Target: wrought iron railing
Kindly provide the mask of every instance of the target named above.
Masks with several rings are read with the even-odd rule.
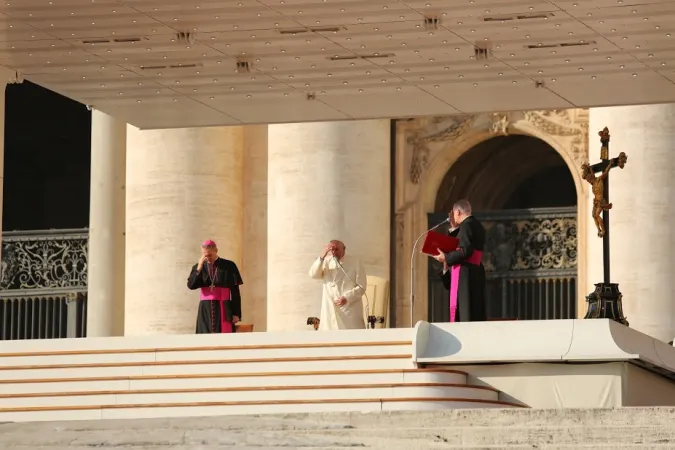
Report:
[[[87,276],[88,233],[86,229],[68,230],[57,230],[2,233],[2,256],[0,276],[0,340],[86,337]]]
[[[509,318],[523,320],[576,318],[577,276],[577,228],[576,207],[564,208],[547,208],[476,213],[486,229],[487,238],[483,261],[486,271],[486,301],[488,319]],[[429,280],[430,304],[429,314],[432,321],[447,321],[447,293],[440,282],[437,272],[441,269],[437,264],[430,264],[430,276]],[[430,223],[437,223],[447,218],[447,214],[430,214]]]
[[[486,284],[487,311],[490,318],[510,318],[522,320],[536,320],[576,318],[576,273],[571,274],[567,271],[551,272],[547,271],[536,273],[517,273],[510,272],[497,274],[488,272]]]

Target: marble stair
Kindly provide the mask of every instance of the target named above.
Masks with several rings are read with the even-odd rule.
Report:
[[[255,333],[226,336],[178,336],[11,342],[5,343],[0,354],[0,420],[9,422],[179,417],[280,413],[342,412],[352,411],[362,412],[472,408],[509,408],[523,406],[500,401],[500,393],[491,387],[469,385],[466,372],[444,369],[418,369],[413,362],[412,330],[384,330],[325,333]]]
[[[132,450],[170,449],[174,450],[273,449],[335,449],[430,450],[434,449],[517,450],[571,450],[588,449],[621,450],[634,449],[669,450],[675,448],[675,408],[616,408],[604,409],[584,408],[563,410],[513,409],[423,411],[401,411],[372,413],[350,412],[241,416],[86,421],[70,422],[0,423],[0,447],[4,450]]]

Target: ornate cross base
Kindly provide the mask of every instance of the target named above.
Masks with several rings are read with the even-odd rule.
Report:
[[[622,304],[622,295],[619,290],[617,283],[599,283],[595,284],[595,291],[586,297],[588,304],[588,311],[583,319],[595,319],[604,318],[611,319],[626,326],[630,325],[627,320],[623,315]]]

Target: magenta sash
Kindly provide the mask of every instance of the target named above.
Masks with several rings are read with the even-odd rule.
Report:
[[[451,282],[450,289],[450,322],[455,322],[458,299],[458,292],[461,264],[452,265],[450,277]],[[482,260],[483,252],[474,250],[472,254],[464,263],[475,265],[480,265]]]
[[[224,301],[231,301],[231,293],[229,288],[223,287],[214,287],[212,292],[211,287],[201,287],[200,300],[203,301],[219,301],[221,314],[220,313],[221,331],[223,333],[228,333],[232,332],[232,323],[226,321]]]
[[[225,287],[214,287],[212,292],[211,287],[202,287],[200,291],[200,300],[211,300],[222,301],[230,299],[230,289]]]

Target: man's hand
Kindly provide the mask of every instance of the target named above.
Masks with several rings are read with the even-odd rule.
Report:
[[[329,254],[327,253],[332,253],[334,250],[334,246],[331,244],[327,244],[324,248],[324,250],[321,258],[323,259]]]
[[[453,229],[457,228],[458,226],[454,218],[454,214],[453,214],[449,217],[450,221],[450,228]]]
[[[348,302],[348,301],[345,296],[341,296],[341,297],[337,299],[335,303],[339,306],[341,307],[347,304]]]
[[[233,321],[232,319],[233,324],[235,324],[239,322],[240,320],[239,316],[233,315]]]
[[[201,271],[203,267],[204,263],[206,260],[206,256],[202,255],[202,256],[199,260],[197,268],[197,271]]]
[[[438,253],[435,257],[434,255],[433,258],[442,263],[445,263],[446,261],[445,254],[439,249],[437,249]]]

